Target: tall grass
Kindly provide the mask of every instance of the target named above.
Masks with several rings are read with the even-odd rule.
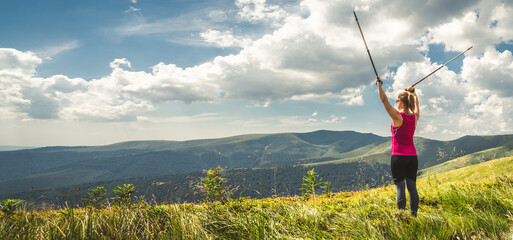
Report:
[[[395,188],[391,186],[359,192],[335,193],[324,195],[318,195],[315,202],[301,197],[277,198],[259,200],[246,198],[233,199],[224,203],[216,202],[196,204],[153,205],[143,202],[126,206],[115,206],[100,210],[91,208],[34,211],[26,209],[18,211],[11,215],[2,215],[0,222],[0,239],[459,239],[511,239],[511,227],[513,223],[513,180],[506,178],[498,178],[492,181],[476,183],[440,183],[434,178],[419,183],[420,207],[418,217],[412,219],[407,211],[395,209]]]

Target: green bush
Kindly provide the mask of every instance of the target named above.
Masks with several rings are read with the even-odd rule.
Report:
[[[96,209],[100,209],[105,207],[108,203],[108,201],[106,195],[106,190],[103,186],[98,186],[90,192],[86,193],[89,197],[86,201],[88,207],[91,207]]]
[[[219,166],[214,169],[209,169],[206,173],[206,177],[201,178],[200,186],[201,190],[205,193],[205,201],[210,202],[217,201],[224,202],[228,199],[226,195],[226,190],[223,184],[227,181],[223,178],[223,174]]]
[[[132,195],[137,192],[137,191],[132,184],[123,184],[123,186],[118,186],[118,189],[113,190],[114,193],[117,198],[116,199],[116,204],[119,206],[129,206],[132,202]]]
[[[306,173],[308,174],[302,178],[304,181],[302,185],[305,187],[299,189],[304,191],[303,195],[304,197],[308,197],[313,194],[315,198],[316,190],[317,186],[321,185],[322,180],[319,176],[314,170],[315,169],[312,169]]]
[[[4,215],[8,217],[14,215],[14,214],[21,204],[25,202],[24,200],[14,199],[9,199],[0,202],[0,210]]]

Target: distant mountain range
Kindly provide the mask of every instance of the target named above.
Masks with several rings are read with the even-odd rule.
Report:
[[[30,149],[35,147],[18,146],[0,146],[0,151],[15,151],[17,150]]]
[[[319,167],[323,165],[330,165],[355,163],[378,164],[389,165],[391,141],[389,137],[383,137],[368,133],[361,133],[350,131],[328,131],[322,130],[306,133],[255,134],[216,139],[185,141],[142,141],[126,142],[103,146],[50,147],[0,152],[0,194],[7,196],[12,193],[36,190],[52,189],[68,186],[77,186],[96,182],[119,181],[124,179],[147,178],[169,175],[185,175],[220,166],[226,169],[235,170],[278,167],[291,169],[295,166]],[[491,157],[505,157],[513,152],[513,135],[500,135],[496,136],[467,136],[451,141],[440,141],[421,138],[414,138],[419,158],[419,170],[427,169],[467,155],[478,159],[480,163]]]

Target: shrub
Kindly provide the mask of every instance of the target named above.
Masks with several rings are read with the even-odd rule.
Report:
[[[1,202],[0,203],[0,211],[3,212],[4,215],[9,217],[10,216],[14,215],[15,212],[22,203],[26,201],[22,200],[16,199],[9,199]]]
[[[205,192],[206,196],[205,201],[216,201],[225,202],[227,199],[226,194],[226,190],[224,184],[226,180],[223,178],[223,174],[219,166],[214,169],[210,169],[206,172],[207,176],[203,178],[201,178],[200,187],[203,192]]]
[[[330,188],[331,182],[327,181],[323,183],[323,186],[320,186],[324,189],[324,193],[329,195],[331,192]]]
[[[315,169],[310,169],[312,170],[308,171],[306,176],[304,178],[303,176],[304,183],[301,185],[305,186],[299,190],[301,190],[305,191],[303,194],[304,197],[309,197],[310,195],[314,195],[315,197],[315,193],[316,187],[320,185],[322,181],[322,177],[321,179],[318,174],[313,170]]]
[[[87,204],[88,207],[92,207],[98,209],[104,208],[108,203],[106,195],[106,190],[104,187],[98,186],[90,192],[86,193],[89,195],[89,199],[86,200]]]
[[[132,198],[132,194],[137,193],[137,191],[132,184],[123,184],[123,186],[118,186],[118,189],[113,190],[113,191],[117,198],[116,201],[117,204],[123,206],[128,206],[130,205],[132,201],[131,196]]]

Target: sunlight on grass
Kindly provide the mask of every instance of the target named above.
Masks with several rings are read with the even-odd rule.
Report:
[[[435,176],[430,176],[419,180],[420,207],[418,217],[412,219],[407,211],[396,209],[395,198],[395,187],[391,185],[365,191],[334,193],[316,196],[316,198],[288,197],[261,199],[240,198],[227,201],[196,204],[153,205],[143,201],[125,206],[121,205],[100,209],[89,208],[35,211],[23,209],[8,215],[3,213],[0,223],[0,239],[181,239],[459,239],[510,239],[513,222],[513,180],[509,174],[496,174],[493,179],[485,178],[492,172],[509,171],[513,158],[505,158]],[[461,173],[475,171],[473,175],[467,177],[468,181],[463,181]]]

